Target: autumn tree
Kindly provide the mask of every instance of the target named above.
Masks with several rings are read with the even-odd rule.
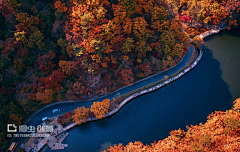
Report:
[[[72,73],[72,69],[70,61],[64,61],[60,60],[59,62],[59,66],[62,70],[64,72],[68,75],[71,75]]]
[[[133,26],[133,31],[137,38],[140,38],[145,34],[146,30],[147,23],[143,17],[138,17],[133,20],[134,21]]]
[[[192,42],[198,49],[201,48],[201,47],[204,42],[202,38],[198,35],[196,36],[192,39]]]
[[[124,147],[121,142],[120,144],[116,145],[115,143],[114,146],[109,146],[111,147],[103,152],[105,152],[109,151],[110,152],[125,152],[123,151]]]
[[[135,14],[135,10],[137,6],[137,1],[135,0],[118,0],[121,5],[125,7],[126,12],[127,16],[131,16],[134,12]]]
[[[109,99],[105,99],[101,102],[93,102],[93,105],[91,105],[90,111],[94,113],[97,119],[99,119],[103,118],[106,113],[108,113],[108,109],[110,105],[110,101]]]
[[[149,76],[152,72],[150,68],[150,62],[143,61],[145,62],[141,63],[137,66],[135,67],[141,69],[141,73],[140,71],[137,75],[139,77],[144,77]]]
[[[165,49],[170,51],[166,51],[163,53],[167,54],[170,53],[171,49],[174,45],[175,44],[174,33],[172,31],[168,30],[169,31],[165,31],[161,34],[160,39],[161,37],[161,43],[162,41],[165,46]],[[169,48],[170,49],[167,48],[168,46]]]
[[[123,80],[125,84],[125,85],[129,85],[129,84],[133,83],[134,78],[133,80],[133,74],[131,69],[124,68],[126,69],[122,69],[121,72],[121,77]]]
[[[123,32],[129,35],[131,34],[132,30],[132,24],[133,24],[130,18],[129,19],[128,17],[124,19],[122,27],[123,27]]]
[[[53,89],[46,89],[43,93],[39,92],[36,93],[36,100],[42,101],[41,102],[41,104],[51,103],[49,102],[53,101],[53,96],[54,92]]]
[[[36,61],[36,62],[39,66],[38,67],[39,70],[44,73],[48,73],[49,74],[56,65],[55,64],[54,65],[52,61],[55,56],[55,55],[56,54],[51,51],[50,50],[48,55],[39,56]]]
[[[67,7],[66,7],[65,3],[63,3],[60,1],[55,1],[54,5],[54,9],[57,9],[57,11],[62,12],[66,12],[67,11]]]
[[[133,39],[128,37],[123,44],[121,48],[121,50],[124,54],[128,54],[126,53],[131,52],[134,47],[133,42],[135,41]]]
[[[73,86],[73,91],[74,89],[75,94],[80,95],[84,94],[85,92],[86,94],[86,90],[87,91],[85,86],[81,83],[78,81],[76,82],[75,82]]]
[[[183,44],[175,44],[172,49],[172,53],[171,51],[170,56],[173,58],[176,56],[180,58],[182,57],[184,50],[184,48]]]
[[[61,69],[56,69],[58,70],[53,70],[51,75],[50,75],[46,77],[43,76],[43,77],[38,78],[38,86],[37,88],[38,92],[44,92],[45,89],[53,89],[54,91],[58,91],[62,89],[61,82],[62,84],[63,78],[66,78],[66,76],[62,71],[61,73]]]
[[[43,41],[44,37],[42,33],[38,30],[36,31],[29,36],[29,41],[27,43],[27,47],[31,48],[35,48],[33,47],[40,49],[38,50],[42,50],[44,45],[44,42]]]
[[[215,113],[211,113],[207,118],[207,122],[205,124],[201,123],[198,125],[185,126],[187,127],[187,131],[181,130],[180,128],[176,130],[171,131],[169,136],[166,138],[157,142],[155,142],[150,145],[144,145],[140,142],[129,143],[125,146],[122,146],[122,144],[112,146],[108,149],[103,152],[127,151],[168,151],[166,152],[175,151],[234,151],[238,151],[239,147],[239,141],[238,141],[240,134],[239,130],[240,126],[240,97],[234,101],[233,108],[224,112],[222,111],[215,111]]]
[[[63,38],[59,38],[57,42],[57,43],[61,48],[61,53],[64,54],[65,54],[66,48],[66,43]]]
[[[74,122],[78,123],[80,126],[81,123],[85,123],[87,119],[88,117],[89,119],[89,108],[85,108],[83,105],[82,107],[78,107],[78,108],[74,110],[74,115],[72,117]]]

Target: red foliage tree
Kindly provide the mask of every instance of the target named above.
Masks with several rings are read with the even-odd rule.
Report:
[[[38,90],[39,92],[43,92],[44,89],[53,89],[57,91],[59,91],[61,89],[61,85],[63,78],[64,78],[68,77],[62,72],[61,73],[61,69],[57,69],[59,70],[55,70],[51,73],[53,74],[46,77],[43,77],[39,78],[38,86]]]
[[[56,54],[51,51],[50,50],[48,55],[45,55],[39,56],[37,60],[36,59],[36,63],[39,65],[38,69],[42,72],[46,74],[49,74],[56,65],[55,64],[54,65],[52,61],[55,56],[55,55]]]
[[[133,76],[132,69],[122,69],[121,72],[121,76],[124,81],[125,85],[128,85],[132,83],[134,79]]]
[[[9,5],[9,3],[5,0],[0,0],[0,11],[6,18],[10,13],[11,15],[14,10],[13,7]]]
[[[78,81],[75,83],[74,83],[73,87],[73,91],[76,93],[74,94],[81,95],[83,94],[86,93],[87,90],[86,89],[84,85]]]

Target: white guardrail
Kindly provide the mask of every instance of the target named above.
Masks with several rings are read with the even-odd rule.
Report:
[[[143,90],[128,97],[121,102],[117,108],[113,110],[108,113],[107,112],[103,118],[106,117],[110,116],[114,114],[120,110],[127,102],[134,98],[143,94],[148,93],[155,90],[160,88],[164,86],[177,79],[178,79],[185,74],[195,67],[202,57],[203,53],[200,49],[200,52],[198,56],[192,64],[192,65],[184,70],[176,76],[173,77],[163,82],[148,89],[144,90]],[[222,30],[228,27],[227,25],[226,27],[222,28],[216,28],[210,31],[208,31],[199,35],[200,37],[204,38],[213,34],[217,33]],[[77,123],[72,123],[64,128],[65,131],[77,125]],[[92,121],[97,120],[97,118],[89,118],[85,121]]]
[[[200,52],[198,56],[192,65],[180,73],[176,76],[175,76],[164,82],[150,88],[139,92],[132,95],[123,100],[123,102],[121,102],[117,108],[110,112],[105,115],[105,117],[112,115],[121,109],[127,102],[136,97],[149,92],[153,91],[170,83],[171,82],[176,80],[177,79],[178,79],[193,68],[195,67],[200,60],[203,54],[203,53],[200,49]]]
[[[195,60],[193,64],[189,67],[180,73],[176,76],[173,77],[168,80],[161,83],[150,88],[149,89],[143,90],[130,96],[123,100],[123,102],[121,102],[117,108],[113,110],[108,113],[107,112],[103,118],[106,117],[110,116],[114,114],[120,110],[127,102],[134,98],[143,94],[148,93],[164,86],[177,79],[178,79],[186,73],[188,72],[195,67],[200,60],[203,54],[203,53],[200,49],[200,52],[198,56]],[[70,124],[70,125],[64,128],[64,130],[70,129],[71,128],[77,125],[75,122],[74,124]],[[92,121],[97,120],[97,118],[89,118],[85,121]]]
[[[163,82],[148,89],[144,90],[143,90],[128,97],[121,102],[117,108],[113,110],[108,113],[106,113],[104,117],[102,118],[110,116],[114,114],[120,110],[127,102],[134,98],[143,94],[148,93],[155,90],[160,88],[178,79],[185,74],[195,67],[200,60],[203,54],[203,53],[200,49],[200,52],[198,56],[192,64],[192,65],[184,70],[176,76],[173,77]],[[208,31],[204,33],[200,34],[200,37],[204,38],[212,34],[217,33],[222,29],[213,29],[215,30]],[[64,128],[64,131],[68,130],[72,128],[78,124],[76,123],[72,123]],[[85,121],[92,121],[97,120],[97,118],[89,118]]]
[[[200,49],[200,52],[198,56],[192,64],[192,65],[187,68],[180,73],[178,75],[171,78],[161,83],[150,88],[149,89],[143,90],[128,97],[121,102],[117,108],[113,110],[108,113],[106,113],[104,117],[102,118],[110,116],[114,114],[120,110],[127,102],[134,98],[143,94],[148,93],[155,90],[160,88],[178,79],[185,74],[195,67],[202,57],[203,53]],[[200,37],[204,38],[210,35],[217,33],[222,30],[228,27],[223,27],[225,28],[217,28],[210,31],[208,31],[199,35]],[[65,131],[77,125],[77,123],[72,123],[64,128]],[[89,118],[85,121],[92,121],[97,120],[97,118]]]

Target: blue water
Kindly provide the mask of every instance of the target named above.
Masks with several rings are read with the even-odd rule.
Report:
[[[79,152],[91,152],[104,150],[111,145],[121,143],[124,145],[128,144],[129,142],[140,141],[146,144],[150,144],[154,142],[167,137],[170,131],[178,128],[185,129],[187,125],[196,125],[200,123],[205,123],[208,115],[212,112],[219,110],[224,111],[231,108],[233,100],[240,95],[239,89],[240,79],[240,70],[239,72],[240,61],[238,58],[240,52],[239,48],[240,48],[240,35],[239,29],[234,29],[230,31],[223,31],[216,35],[205,39],[205,44],[202,48],[204,53],[202,58],[196,67],[188,73],[178,80],[165,87],[148,94],[139,97],[134,99],[122,108],[118,113],[111,117],[78,126],[70,130],[67,138],[62,142],[68,144],[68,148],[60,151]],[[234,38],[235,43],[231,43]]]
[[[69,102],[69,101],[62,103],[61,102],[57,104],[52,104],[45,107],[40,110],[28,119],[28,121],[24,123],[29,126],[30,125],[36,126],[41,123],[42,118],[46,116],[52,117],[56,115],[52,113],[52,110],[58,108],[62,110],[56,114],[59,114],[57,115],[63,114],[67,112],[72,111],[78,107],[82,107],[83,106],[88,108],[92,105],[94,101],[101,101],[104,99],[108,99],[112,100],[112,99],[129,92],[142,87],[151,83],[155,82],[164,78],[164,76],[168,75],[168,76],[173,74],[177,72],[183,68],[189,61],[193,50],[191,46],[190,47],[187,53],[181,61],[180,63],[179,63],[174,67],[166,71],[152,76],[142,80],[135,83],[131,86],[127,86],[120,89],[107,95],[108,96],[101,97],[98,99],[93,100],[89,101],[79,101]],[[14,141],[19,143],[16,149],[27,139],[22,137],[23,138],[14,138]]]

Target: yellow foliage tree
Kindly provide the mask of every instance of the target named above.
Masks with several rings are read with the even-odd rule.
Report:
[[[78,123],[80,126],[81,123],[85,123],[87,119],[88,117],[89,119],[89,108],[85,108],[83,105],[82,107],[78,107],[78,108],[74,110],[74,115],[72,117],[74,122]]]
[[[93,102],[93,106],[92,104],[90,109],[92,113],[93,112],[95,115],[97,119],[99,119],[103,118],[106,113],[108,113],[108,111],[110,104],[110,99],[105,99],[101,102]]]
[[[204,42],[203,39],[199,36],[198,35],[196,36],[192,39],[193,44],[198,48],[202,48],[201,47]]]
[[[96,8],[95,12],[96,11],[95,15],[97,19],[99,19],[105,17],[105,16],[107,12],[107,10],[103,7],[101,6],[97,8]]]
[[[140,38],[145,34],[146,30],[146,26],[148,25],[144,18],[142,17],[136,17],[138,18],[134,18],[133,31],[137,38]]]
[[[26,32],[24,31],[20,31],[22,32],[17,32],[14,34],[14,38],[15,37],[17,41],[26,42],[26,36],[25,38]]]

